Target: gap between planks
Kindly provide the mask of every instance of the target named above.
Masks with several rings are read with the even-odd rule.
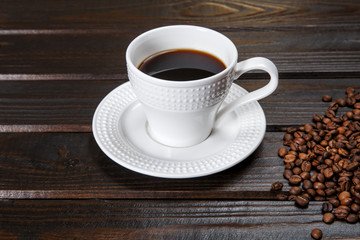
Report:
[[[13,124],[9,125],[3,124],[1,125],[0,126],[0,133],[17,133],[44,132],[92,132],[92,128],[91,125],[83,124],[85,125],[77,124],[46,124],[40,125],[42,124],[36,125],[38,124],[32,125]]]

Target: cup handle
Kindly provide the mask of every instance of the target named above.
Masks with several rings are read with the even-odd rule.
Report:
[[[241,105],[248,103],[252,101],[261,99],[266,97],[275,91],[278,85],[278,71],[276,67],[273,62],[266,58],[262,57],[255,57],[243,61],[236,64],[235,69],[235,75],[234,80],[241,76],[242,74],[251,70],[262,70],[266,72],[270,75],[270,81],[263,87],[251,92],[239,97],[239,98],[227,105],[218,112],[216,118],[216,125],[223,117],[223,116],[234,110]]]

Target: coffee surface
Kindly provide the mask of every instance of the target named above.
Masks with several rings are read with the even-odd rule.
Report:
[[[178,81],[186,81],[200,79],[212,76],[220,72],[226,68],[225,64],[220,60],[216,57],[208,53],[196,50],[186,49],[175,49],[157,53],[152,55],[144,60],[138,67],[141,71],[149,75],[160,79]]]

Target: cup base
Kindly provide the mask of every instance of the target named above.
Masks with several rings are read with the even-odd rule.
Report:
[[[206,140],[211,134],[212,131],[205,137],[195,139],[186,141],[187,140],[178,139],[172,140],[172,141],[168,139],[163,139],[156,134],[156,133],[152,131],[148,121],[146,121],[145,125],[146,133],[148,136],[150,138],[155,142],[162,145],[167,147],[178,148],[186,148],[198,145],[199,144]]]

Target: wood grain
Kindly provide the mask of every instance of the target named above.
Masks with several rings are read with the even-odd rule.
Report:
[[[135,29],[141,26],[188,23],[193,24],[206,24],[210,26],[231,27],[296,26],[321,26],[328,27],[357,25],[360,13],[359,2],[355,0],[339,1],[327,1],[295,2],[283,0],[279,1],[228,1],[220,0],[215,2],[207,1],[193,1],[177,0],[173,1],[163,0],[154,2],[144,0],[131,2],[110,0],[105,1],[85,0],[73,2],[65,1],[54,3],[44,0],[39,0],[36,5],[24,0],[17,1],[3,0],[0,12],[1,18],[0,25],[1,29],[65,29],[108,28],[112,29],[127,26]]]
[[[107,157],[98,147],[91,133],[78,134],[74,133],[18,133],[14,134],[0,134],[0,199],[16,199],[37,198],[41,199],[58,198],[64,199],[113,198],[125,199],[134,198],[142,199],[179,198],[185,199],[190,198],[197,198],[206,199],[210,198],[225,199],[274,199],[275,195],[269,192],[271,184],[276,181],[285,181],[282,176],[283,166],[282,159],[277,157],[277,150],[282,144],[282,133],[267,133],[264,141],[256,151],[243,162],[228,170],[211,176],[193,179],[165,179],[147,176],[133,172],[117,164]],[[285,186],[284,191],[288,191],[288,186]]]
[[[167,200],[157,201],[140,201],[134,200],[124,201],[104,200],[72,201],[45,200],[9,201],[2,200],[0,206],[0,224],[1,228],[0,239],[8,239],[9,235],[18,238],[55,239],[89,239],[177,239],[181,240],[190,239],[287,239],[309,239],[312,228],[321,228],[325,239],[359,239],[360,231],[359,224],[347,224],[343,222],[339,222],[329,225],[322,223],[321,202],[312,202],[307,209],[296,208],[292,202],[262,201],[171,201]]]
[[[90,132],[92,118],[96,108],[102,99],[112,90],[126,81],[126,79],[112,80],[103,79],[90,81],[76,80],[61,80],[0,81],[0,109],[1,113],[0,124],[0,132]],[[345,97],[345,87],[354,86],[360,91],[359,78],[355,77],[345,78],[314,78],[310,75],[306,78],[285,78],[280,77],[280,83],[274,94],[260,101],[265,113],[267,120],[268,131],[283,131],[285,127],[311,123],[313,113],[322,114],[327,108],[328,104],[321,101],[321,97],[325,94],[330,94],[336,99]],[[251,92],[267,83],[267,75],[247,74],[235,82]]]
[[[66,80],[71,79],[76,80],[81,79],[86,80],[113,79],[124,78],[126,74],[125,52],[128,45],[137,35],[159,25],[154,25],[147,28],[143,27],[135,29],[129,27],[111,31],[51,31],[38,33],[29,31],[21,32],[0,33],[0,76],[0,80]],[[335,76],[340,76],[344,73],[357,73],[360,66],[360,27],[335,29],[299,28],[290,29],[266,29],[214,28],[230,38],[235,44],[239,53],[239,61],[256,56],[262,56],[271,59],[277,66],[280,73],[309,73],[316,72],[325,74],[330,72]]]
[[[321,202],[311,202],[308,208],[302,209],[295,207],[293,202],[276,201],[275,195],[269,191],[272,182],[283,181],[285,193],[290,189],[282,175],[284,164],[277,154],[286,127],[309,124],[314,113],[322,114],[328,105],[320,101],[323,94],[330,94],[335,99],[345,96],[345,87],[353,86],[360,90],[360,2],[355,0],[263,1],[218,0],[214,1],[165,0],[151,1],[144,0],[128,1],[104,0],[50,1],[2,0],[0,4],[0,239],[232,239],[309,239],[312,228],[322,228],[325,239],[360,239],[360,225],[339,222],[329,225],[322,223]],[[172,24],[193,24],[212,28],[228,36],[235,44],[239,52],[239,60],[257,56],[269,57],[279,67],[280,83],[275,93],[260,101],[267,118],[267,131],[264,140],[256,151],[244,161],[225,171],[206,177],[190,179],[166,179],[151,177],[130,171],[109,159],[98,147],[91,132],[91,121],[96,107],[111,90],[127,81],[125,57],[126,48],[132,39],[144,31],[157,27]],[[265,73],[253,72],[242,77],[238,83],[250,92],[267,83]]]

